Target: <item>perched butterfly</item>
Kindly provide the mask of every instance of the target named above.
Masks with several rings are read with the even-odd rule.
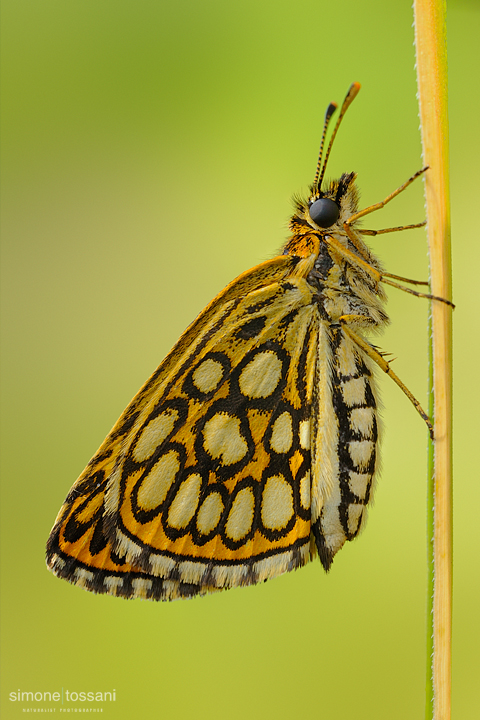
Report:
[[[406,393],[431,430],[430,422],[419,404],[393,372],[382,354],[362,333],[380,330],[387,322],[381,281],[424,297],[433,297],[401,286],[394,280],[413,281],[385,273],[361,237],[425,224],[375,231],[359,229],[356,222],[392,199],[425,170],[421,170],[379,204],[358,211],[355,173],[349,173],[323,186],[326,164],[341,120],[361,85],[351,85],[322,161],[327,127],[336,105],[327,108],[315,180],[306,201],[297,199],[290,224],[291,234],[281,254],[242,274],[222,291],[192,323],[163,362],[137,394],[70,491],[52,529],[47,546],[47,564],[55,574],[92,592],[167,601],[260,582],[301,566],[317,555],[326,571],[339,549],[359,534],[373,490],[378,463],[378,394],[373,371],[376,365],[389,374]]]

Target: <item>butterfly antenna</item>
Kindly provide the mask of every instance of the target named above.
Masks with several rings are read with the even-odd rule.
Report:
[[[323,152],[325,140],[327,129],[330,119],[337,108],[337,104],[332,102],[327,108],[325,115],[323,128],[318,159],[314,181],[313,186],[313,192],[318,191],[318,180],[320,172]]]
[[[327,163],[335,137],[341,122],[348,108],[358,93],[361,86],[359,82],[354,82],[350,87],[342,105],[341,110],[332,134],[328,147],[323,165],[318,182],[318,188],[320,188],[324,177]]]

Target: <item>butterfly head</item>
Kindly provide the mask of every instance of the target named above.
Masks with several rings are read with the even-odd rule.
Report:
[[[295,212],[290,221],[290,228],[295,236],[304,236],[313,232],[317,234],[337,232],[344,236],[343,223],[358,210],[358,192],[356,182],[356,172],[345,173],[338,179],[325,182],[323,190],[314,192],[314,185],[310,189],[310,193],[307,199],[298,196],[294,198]]]
[[[338,179],[325,183],[325,190],[314,192],[316,186],[312,186],[310,196],[307,202],[303,202],[302,212],[307,225],[317,230],[333,229],[337,226],[339,230],[343,227],[343,222],[357,210],[358,200],[358,192],[356,186],[356,173],[345,173]]]

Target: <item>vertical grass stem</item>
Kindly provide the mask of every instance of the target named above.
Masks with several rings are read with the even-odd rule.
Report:
[[[431,309],[431,378],[435,440],[429,451],[429,506],[427,535],[429,562],[429,593],[426,623],[431,624],[427,632],[427,646],[428,666],[426,718],[437,720],[451,720],[452,525],[452,326],[451,309],[443,303],[433,301]],[[424,163],[430,168],[425,178],[425,187],[430,265],[431,293],[451,300],[450,222],[448,171],[447,59],[446,50],[446,9],[444,0],[414,0],[416,59],[419,103]]]

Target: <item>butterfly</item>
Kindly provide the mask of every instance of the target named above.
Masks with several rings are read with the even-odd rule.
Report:
[[[345,542],[353,540],[363,527],[378,471],[379,399],[374,370],[377,365],[403,389],[432,432],[430,421],[418,402],[392,370],[384,355],[364,335],[381,330],[388,322],[382,282],[422,297],[430,297],[397,282],[417,282],[386,273],[362,237],[417,227],[425,223],[377,231],[360,229],[357,221],[389,202],[427,169],[420,170],[382,202],[359,211],[355,172],[324,184],[325,170],[337,129],[361,85],[355,83],[349,88],[323,159],[328,123],[337,107],[333,102],[327,107],[315,177],[307,199],[296,198],[289,236],[281,254],[242,274],[219,293],[189,327],[132,401],[71,489],[59,513],[47,543],[47,564],[54,574],[88,590],[129,598],[172,600],[258,583],[300,567],[317,555],[326,571]]]

